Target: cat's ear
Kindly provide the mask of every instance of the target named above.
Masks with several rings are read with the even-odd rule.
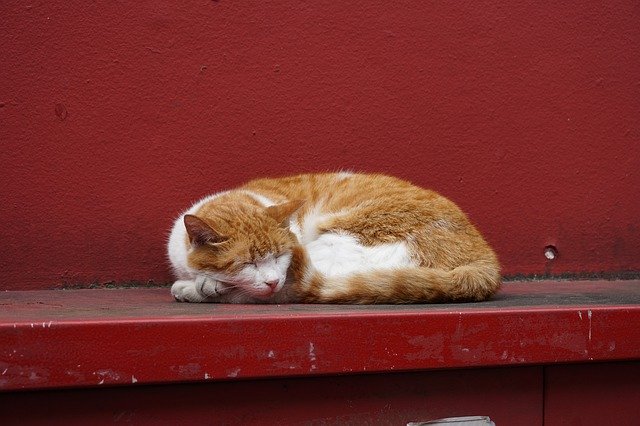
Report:
[[[267,214],[273,218],[276,222],[283,226],[288,227],[290,218],[296,211],[300,209],[305,202],[304,200],[293,200],[288,202],[276,205],[271,206],[266,209]]]
[[[217,232],[201,219],[193,215],[184,215],[184,223],[191,245],[198,246],[208,245],[214,247],[218,246],[228,240]]]

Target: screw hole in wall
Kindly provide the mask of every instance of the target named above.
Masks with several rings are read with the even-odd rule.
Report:
[[[558,252],[557,248],[553,245],[549,245],[544,248],[544,255],[547,260],[553,261],[553,260],[557,259],[559,253]]]

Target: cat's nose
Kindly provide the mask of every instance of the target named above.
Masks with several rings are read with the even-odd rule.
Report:
[[[274,279],[276,280],[271,280],[265,281],[265,284],[273,290],[278,285],[279,281],[278,279]]]

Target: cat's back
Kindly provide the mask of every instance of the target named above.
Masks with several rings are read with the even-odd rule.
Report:
[[[433,191],[419,187],[395,177],[379,174],[341,173],[325,173],[321,174],[307,174],[281,178],[256,180],[248,183],[246,189],[257,192],[277,202],[282,202],[299,199],[305,201],[292,228],[300,241],[306,244],[325,234],[351,235],[360,243],[369,246],[391,243],[411,244],[415,249],[415,256],[421,258],[421,264],[440,265],[451,267],[479,258],[478,253],[488,253],[486,257],[493,258],[491,251],[481,235],[458,206],[453,202]]]
[[[257,179],[249,182],[242,189],[256,192],[277,202],[287,200],[298,199],[305,200],[313,205],[322,204],[326,207],[343,208],[350,205],[359,204],[372,200],[380,200],[404,202],[411,199],[417,199],[424,200],[438,198],[437,194],[431,191],[420,188],[398,178],[381,174],[368,174],[348,172],[339,172],[335,173],[326,173],[304,174],[286,177]]]

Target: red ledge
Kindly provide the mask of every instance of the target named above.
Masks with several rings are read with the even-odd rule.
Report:
[[[183,304],[173,302],[167,289],[76,290],[0,292],[0,389],[5,390],[217,380],[250,378],[362,373],[432,369],[640,359],[640,288],[640,281],[553,282],[507,283],[499,295],[490,302],[463,304],[387,306],[283,305],[278,306]]]

